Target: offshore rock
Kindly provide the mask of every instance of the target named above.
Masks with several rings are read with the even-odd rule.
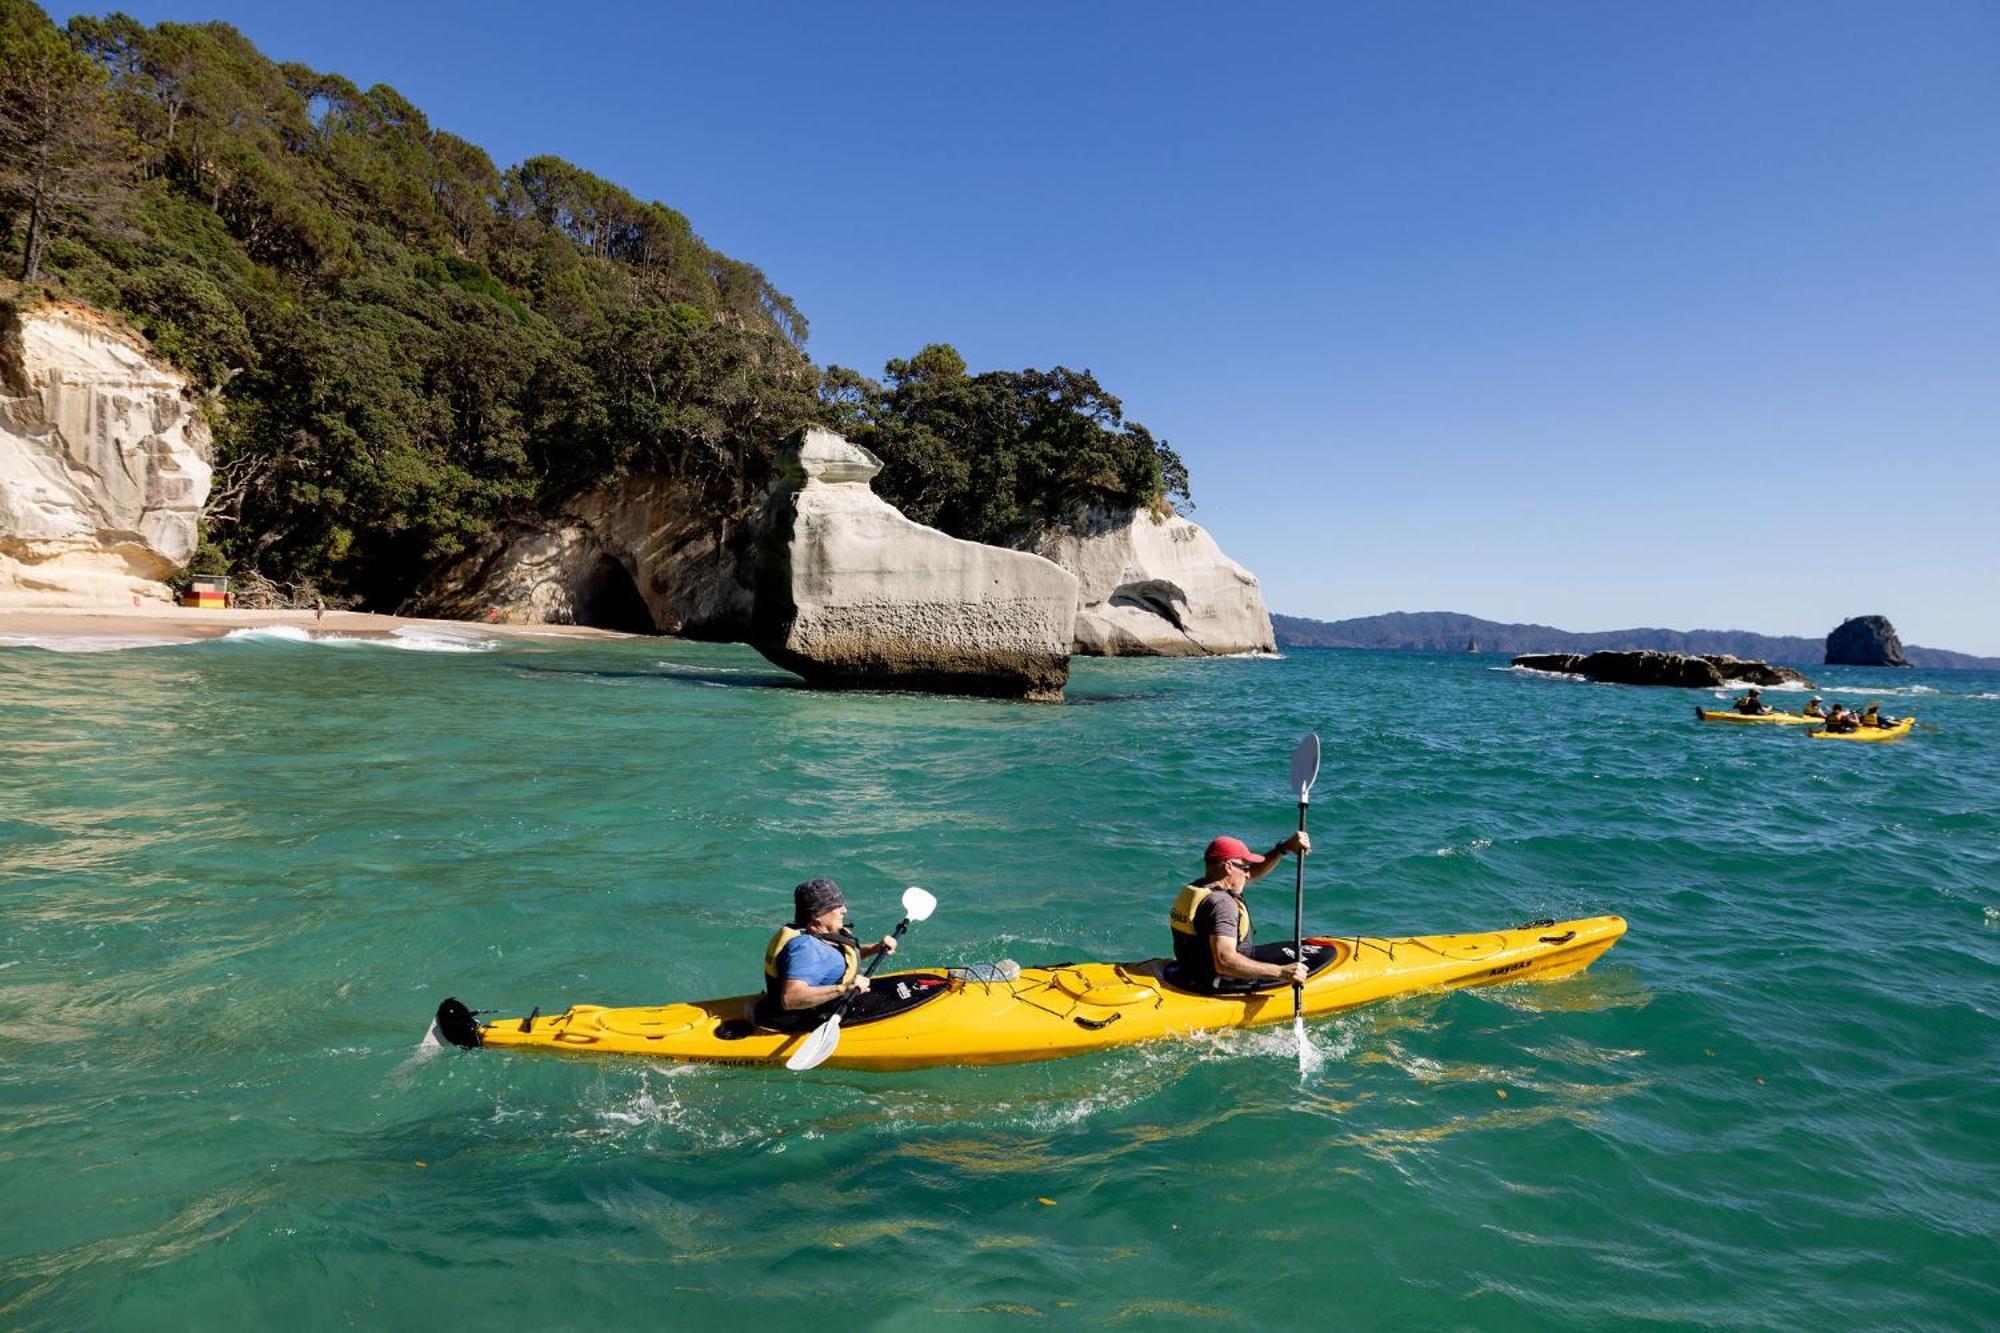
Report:
[[[725,510],[669,478],[643,476],[581,494],[537,521],[513,524],[479,541],[470,551],[431,577],[403,610],[409,614],[510,622],[578,624],[637,633],[668,632],[696,638],[739,640],[747,636],[754,602],[751,578],[754,536],[743,509]]]
[[[915,522],[872,493],[869,482],[882,466],[873,454],[824,429],[808,429],[781,454],[782,479],[766,500],[758,543],[751,643],[771,661],[821,686],[908,689],[1040,699],[1058,698],[1067,679],[1069,647],[1078,598],[1077,577],[1036,554],[961,540]]]
[[[1133,511],[1088,511],[1075,522],[1040,529],[1025,545],[1078,577],[1080,601],[1072,634],[1072,651],[1090,655],[1200,656],[1275,651],[1275,637],[1256,576],[1223,553],[1207,531],[1183,516],[1141,508]]]
[[[171,599],[166,582],[180,573],[198,544],[197,524],[211,484],[210,441],[185,376],[153,355],[141,338],[80,305],[53,303],[18,313],[0,306],[0,606],[110,606]]]
[[[1827,635],[1824,660],[1826,665],[1844,665],[1910,667],[1897,633],[1887,618],[1878,614],[1849,618]]]
[[[1530,654],[1513,657],[1512,665],[1529,669],[1577,675],[1599,682],[1689,688],[1718,688],[1740,684],[1768,685],[1795,684],[1810,686],[1811,682],[1791,668],[1719,655],[1701,656],[1655,651],[1605,651],[1588,654]]]

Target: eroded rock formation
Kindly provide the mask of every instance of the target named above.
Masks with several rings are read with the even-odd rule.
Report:
[[[49,304],[18,314],[0,308],[0,606],[109,606],[170,599],[166,581],[180,573],[197,545],[197,525],[212,479],[209,433],[200,419],[185,376],[152,355],[140,338],[79,305]]]
[[[1844,665],[1910,667],[1897,633],[1889,620],[1881,615],[1867,615],[1847,619],[1827,636],[1824,661],[1826,665]]]
[[[1077,577],[1038,555],[958,539],[910,520],[872,492],[869,482],[882,466],[873,454],[826,430],[810,429],[789,446],[780,460],[785,479],[770,493],[760,526],[751,643],[774,662],[818,684],[840,687],[909,688],[1033,698],[1057,698],[1067,678],[1069,649],[1078,596]]]
[[[1092,512],[1075,523],[1041,529],[1026,545],[1078,577],[1080,602],[1073,631],[1073,652],[1095,655],[1201,656],[1275,650],[1272,626],[1256,577],[1224,553],[1206,531],[1183,516],[1143,508],[1128,512]]]
[[[1691,688],[1716,688],[1741,684],[1768,685],[1797,684],[1810,686],[1811,682],[1791,668],[1719,655],[1697,656],[1667,652],[1641,651],[1604,651],[1587,654],[1533,654],[1514,656],[1512,665],[1529,669],[1577,675],[1598,682]]]
[[[748,636],[753,604],[751,573],[754,534],[743,513],[717,515],[716,506],[669,479],[638,477],[580,495],[540,523],[512,525],[485,538],[473,550],[431,578],[405,609],[413,614],[537,623],[575,623],[634,632],[666,632],[701,638],[737,640]]]

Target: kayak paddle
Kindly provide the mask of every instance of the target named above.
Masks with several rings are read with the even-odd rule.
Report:
[[[830,1057],[838,1046],[842,1019],[846,1011],[860,992],[853,992],[840,1000],[829,1016],[785,1063],[787,1069],[797,1072],[813,1069]],[[926,920],[936,908],[937,899],[921,887],[911,886],[904,891],[901,901],[905,916],[892,933],[899,939],[911,924]],[[871,959],[863,975],[870,978],[888,952],[884,950]]]
[[[1298,801],[1298,831],[1303,834],[1306,829],[1310,789],[1317,778],[1320,762],[1320,743],[1316,733],[1309,732],[1294,750],[1291,762],[1291,782]],[[1304,851],[1296,852],[1294,940],[1293,956],[1296,962],[1304,959],[1302,944]],[[1303,988],[1301,983],[1294,982],[1294,1025],[1301,1076],[1308,1070],[1308,1048],[1303,1022]]]

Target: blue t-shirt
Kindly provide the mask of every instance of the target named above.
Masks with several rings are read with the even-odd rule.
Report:
[[[802,934],[789,941],[779,955],[778,968],[781,979],[800,981],[813,986],[831,985],[840,981],[846,970],[845,957],[839,949],[817,938]]]

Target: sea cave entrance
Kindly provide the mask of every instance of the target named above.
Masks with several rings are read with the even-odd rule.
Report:
[[[601,555],[573,589],[573,618],[576,624],[629,633],[656,634],[660,632],[629,571],[619,561],[608,555]]]

